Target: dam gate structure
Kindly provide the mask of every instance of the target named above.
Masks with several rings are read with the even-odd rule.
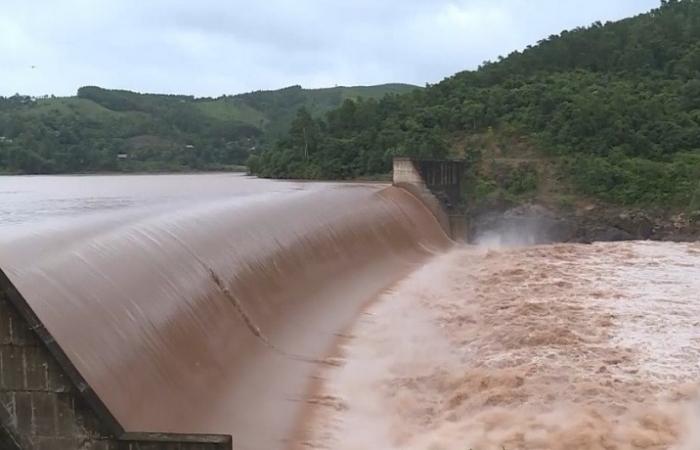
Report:
[[[466,241],[468,237],[468,217],[465,211],[465,206],[461,198],[461,183],[464,172],[464,161],[460,161],[429,159],[415,159],[403,157],[396,157],[393,161],[393,185],[407,190],[419,199],[432,213],[448,236],[457,241]]]

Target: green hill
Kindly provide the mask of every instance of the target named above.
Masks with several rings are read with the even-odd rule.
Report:
[[[264,148],[267,142],[286,133],[297,108],[306,107],[317,117],[340,105],[344,99],[359,97],[380,98],[389,93],[402,93],[419,88],[409,85],[389,84],[364,87],[340,87],[324,89],[305,89],[295,86],[283,89],[215,98],[198,98],[182,95],[143,94],[120,90],[109,90],[91,86],[80,88],[76,97],[56,98],[32,98],[18,95],[8,98],[0,98],[0,173],[56,173],[106,171],[160,171],[229,169],[242,166],[253,150]]]
[[[351,178],[389,172],[391,156],[460,157],[469,160],[468,195],[476,197],[554,197],[564,203],[574,198],[586,198],[617,205],[652,205],[700,211],[700,0],[667,0],[651,12],[616,22],[597,23],[551,36],[495,62],[487,62],[477,70],[461,72],[423,90],[377,100],[347,101],[320,121],[300,110],[286,137],[249,161],[250,171],[264,177],[303,178]]]

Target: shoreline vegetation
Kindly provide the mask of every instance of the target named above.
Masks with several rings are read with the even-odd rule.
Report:
[[[467,163],[462,195],[474,209],[489,205],[537,203],[564,214],[611,216],[636,212],[668,220],[681,214],[686,222],[696,224],[700,218],[700,26],[700,0],[662,0],[658,7],[644,14],[614,22],[591,24],[544,38],[527,48],[424,87],[397,84],[308,90],[297,87],[204,99],[189,96],[142,94],[86,86],[71,98],[0,97],[0,173],[52,174],[65,173],[196,173],[234,167],[261,178],[305,180],[390,181],[391,160],[396,156],[464,159]]]
[[[297,109],[303,106],[318,117],[341,105],[344,100],[357,97],[378,98],[388,94],[408,92],[419,87],[401,84],[387,84],[377,86],[341,87],[322,89],[305,89],[295,86],[273,91],[260,91],[244,94],[214,98],[196,98],[191,96],[146,94],[88,86],[80,88],[75,97],[30,97],[17,94],[11,97],[0,97],[0,172],[24,174],[56,174],[94,172],[170,172],[212,170],[245,165],[249,156],[285,134]]]
[[[669,0],[647,13],[615,22],[591,24],[548,37],[523,50],[481,65],[477,70],[460,72],[436,84],[402,95],[388,95],[378,100],[370,99],[349,100],[320,118],[302,108],[297,113],[287,134],[247,159],[251,172],[263,178],[343,179],[389,171],[392,157],[398,156],[465,159],[467,166],[463,195],[473,204],[500,201],[545,203],[560,210],[589,208],[601,205],[631,209],[653,210],[663,215],[679,212],[695,215],[700,211],[700,26],[700,0]]]
[[[184,167],[180,168],[159,170],[155,169],[151,170],[145,169],[122,170],[116,171],[94,171],[68,172],[48,174],[28,174],[24,173],[0,171],[0,176],[68,176],[108,176],[131,175],[174,175],[197,174],[237,173],[249,175],[247,167],[243,165],[221,168],[203,168],[198,170]]]
[[[196,170],[184,168],[180,170],[149,171],[147,170],[122,171],[109,171],[101,172],[97,171],[75,172],[70,172],[55,174],[29,174],[6,172],[0,171],[0,176],[5,177],[34,176],[110,176],[133,175],[195,175],[218,174],[237,174],[244,175],[251,178],[261,178],[250,173],[247,166],[237,166],[227,169],[208,169]],[[288,181],[311,182],[332,182],[355,183],[390,183],[392,180],[392,173],[384,174],[368,175],[350,179],[340,180],[306,179],[291,179]]]

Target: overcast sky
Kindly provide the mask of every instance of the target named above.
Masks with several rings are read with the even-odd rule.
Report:
[[[145,92],[193,94],[197,96],[216,96],[262,89],[276,89],[295,84],[307,87],[330,87],[336,85],[364,85],[394,82],[418,84],[434,83],[461,70],[470,69],[563,30],[599,21],[615,20],[648,11],[659,4],[659,0],[230,0],[3,0],[0,9],[0,95],[24,94],[74,95],[79,86],[91,85]]]

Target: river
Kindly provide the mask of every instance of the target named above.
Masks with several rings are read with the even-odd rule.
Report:
[[[46,307],[32,268],[35,260],[42,265],[41,276],[65,276],[66,305],[78,297],[89,303],[93,289],[111,290],[102,272],[88,284],[79,270],[64,271],[77,256],[110,268],[121,259],[131,264],[129,302],[138,303],[139,289],[167,305],[168,323],[194,335],[202,330],[186,325],[192,321],[210,324],[195,349],[202,361],[174,353],[167,336],[139,306],[146,323],[134,321],[132,335],[156,336],[179,364],[196,364],[174,381],[152,377],[144,370],[142,392],[168,393],[169,383],[186,394],[188,389],[200,396],[203,382],[218,388],[207,393],[208,410],[197,418],[166,416],[180,404],[163,401],[150,418],[137,416],[123,391],[116,399],[108,393],[117,382],[102,373],[128,363],[139,351],[152,358],[155,351],[126,336],[119,350],[110,347],[112,341],[86,340],[92,331],[47,308],[42,314],[55,328],[58,342],[75,351],[76,361],[90,359],[91,345],[100,351],[98,364],[79,366],[131,428],[158,427],[155,431],[230,432],[246,448],[288,448],[295,434],[297,448],[346,450],[631,449],[698,449],[700,441],[695,434],[700,414],[696,400],[700,361],[700,245],[646,242],[506,248],[489,241],[444,252],[428,223],[405,228],[389,219],[404,216],[409,200],[391,193],[389,205],[400,205],[399,210],[379,214],[386,204],[374,198],[381,187],[355,190],[339,184],[266,181],[228,174],[204,175],[45,177],[0,177],[0,259],[16,267],[15,275],[40,311]],[[270,319],[253,305],[253,314],[276,344],[318,358],[333,352],[337,366],[300,369],[292,363],[238,351],[207,358],[207,341],[223,343],[237,336],[226,329],[237,320],[210,293],[203,297],[185,281],[202,284],[188,258],[156,239],[158,230],[173,232],[203,258],[221,254],[217,267],[231,276],[242,293],[278,295],[273,286],[295,293],[281,297],[305,314]],[[276,277],[244,283],[239,267],[257,252],[276,255]],[[407,249],[412,239],[437,247],[422,257]],[[149,240],[134,241],[133,231],[123,231],[131,221],[140,223]],[[138,279],[139,270],[155,266],[165,281]],[[244,375],[225,372],[240,359],[247,361]],[[61,236],[74,247],[69,253],[47,236]],[[183,292],[198,300],[179,313]],[[306,398],[306,408],[290,408],[289,397]],[[334,352],[338,331],[355,322]],[[107,295],[111,303],[126,309],[117,292]],[[320,247],[309,238],[328,235],[330,240]],[[60,258],[46,258],[49,240]],[[263,355],[248,335],[241,342]],[[317,269],[308,248],[320,249]],[[302,380],[320,379],[309,392]],[[290,318],[301,328],[280,329]],[[98,327],[101,334],[109,335],[109,320]],[[353,220],[355,231],[337,228]],[[111,339],[121,339],[122,321]],[[206,359],[217,374],[198,364]],[[302,220],[323,223],[317,229]],[[109,239],[109,254],[100,253]],[[224,252],[242,253],[234,260]],[[87,314],[83,305],[73,315]],[[180,268],[169,275],[167,265]],[[171,290],[180,285],[180,297]],[[186,211],[173,219],[173,211]],[[382,273],[389,265],[398,269]]]
[[[145,208],[174,204],[226,198],[239,198],[266,193],[277,193],[316,188],[327,184],[278,181],[257,179],[238,174],[175,174],[168,175],[42,176],[0,176],[0,226],[20,225],[64,218],[69,218],[97,213],[102,215],[117,210]]]
[[[310,422],[301,447],[341,450],[380,449],[432,450],[497,449],[566,450],[700,449],[698,390],[700,372],[700,245],[641,242],[509,248],[483,246],[459,248],[434,260],[394,286],[358,321],[342,351],[343,366],[325,371],[323,386],[315,395],[315,417]]]

